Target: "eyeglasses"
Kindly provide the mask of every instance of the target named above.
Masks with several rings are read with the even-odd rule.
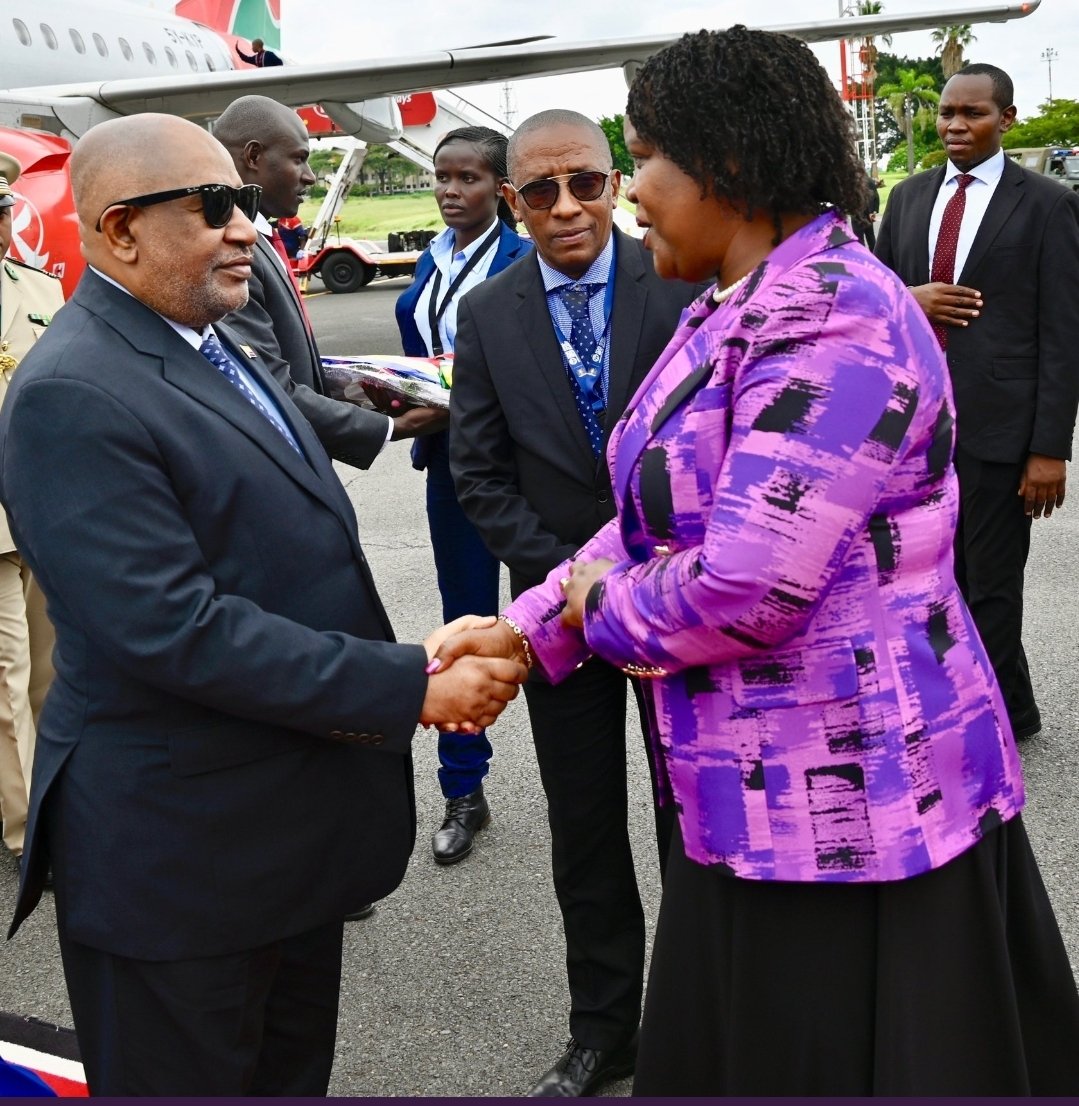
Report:
[[[565,182],[570,192],[578,201],[585,202],[598,199],[604,190],[609,174],[596,171],[583,171],[571,174],[564,174],[532,181],[516,189],[518,195],[522,197],[529,208],[536,210],[546,210],[552,208],[559,199],[561,182]]]
[[[262,192],[261,185],[251,184],[235,187],[223,184],[205,184],[170,190],[115,201],[106,206],[95,225],[95,230],[101,232],[101,220],[109,209],[119,206],[147,207],[189,196],[200,195],[203,215],[208,226],[219,229],[228,224],[236,206],[248,219],[253,221],[259,210]]]

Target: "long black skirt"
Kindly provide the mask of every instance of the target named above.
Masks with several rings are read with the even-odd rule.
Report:
[[[645,1003],[634,1091],[637,1096],[956,1096],[1079,1095],[1079,996],[1058,927],[1020,818],[1014,818],[957,859],[930,873],[895,883],[854,885],[764,882],[738,879],[685,859],[680,834],[672,842]]]

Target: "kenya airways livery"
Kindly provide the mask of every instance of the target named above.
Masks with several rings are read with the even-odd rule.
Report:
[[[374,144],[400,140],[411,113],[434,117],[432,91],[459,85],[622,67],[629,81],[642,61],[678,36],[614,38],[589,42],[530,41],[455,49],[408,57],[305,65],[253,68],[240,61],[234,44],[261,37],[275,51],[280,41],[280,0],[179,0],[171,14],[119,0],[4,0],[0,27],[0,148],[18,158],[24,169],[14,189],[19,199],[13,213],[13,256],[60,276],[69,295],[82,269],[67,163],[72,143],[98,121],[145,111],[170,112],[208,125],[235,97],[256,92],[298,108],[314,104],[319,109],[302,113],[314,133],[333,130]],[[859,16],[768,28],[812,42],[885,36],[907,30],[1021,18],[1034,12],[1042,0],[959,6],[915,14]]]

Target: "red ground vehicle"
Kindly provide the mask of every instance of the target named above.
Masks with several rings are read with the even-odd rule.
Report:
[[[372,241],[338,238],[324,240],[323,244],[312,246],[309,238],[305,255],[292,261],[293,271],[299,279],[313,275],[319,276],[328,291],[336,293],[352,293],[365,286],[376,276],[393,276],[412,275],[420,251],[387,252]]]

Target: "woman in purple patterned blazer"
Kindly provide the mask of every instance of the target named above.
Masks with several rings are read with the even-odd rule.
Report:
[[[993,673],[953,578],[952,541],[957,512],[951,395],[943,357],[924,316],[902,285],[857,242],[842,212],[862,209],[865,174],[856,158],[849,116],[807,46],[791,38],[738,28],[688,36],[644,64],[630,92],[625,135],[637,169],[629,192],[661,276],[718,283],[691,307],[610,441],[618,517],[572,559],[510,607],[484,647],[524,655],[557,681],[591,653],[651,679],[658,723],[657,763],[679,814],[654,947],[635,1087],[641,1095],[999,1095],[1079,1093],[1079,1002],[1068,959],[1019,816],[1024,798],[1019,760]]]

